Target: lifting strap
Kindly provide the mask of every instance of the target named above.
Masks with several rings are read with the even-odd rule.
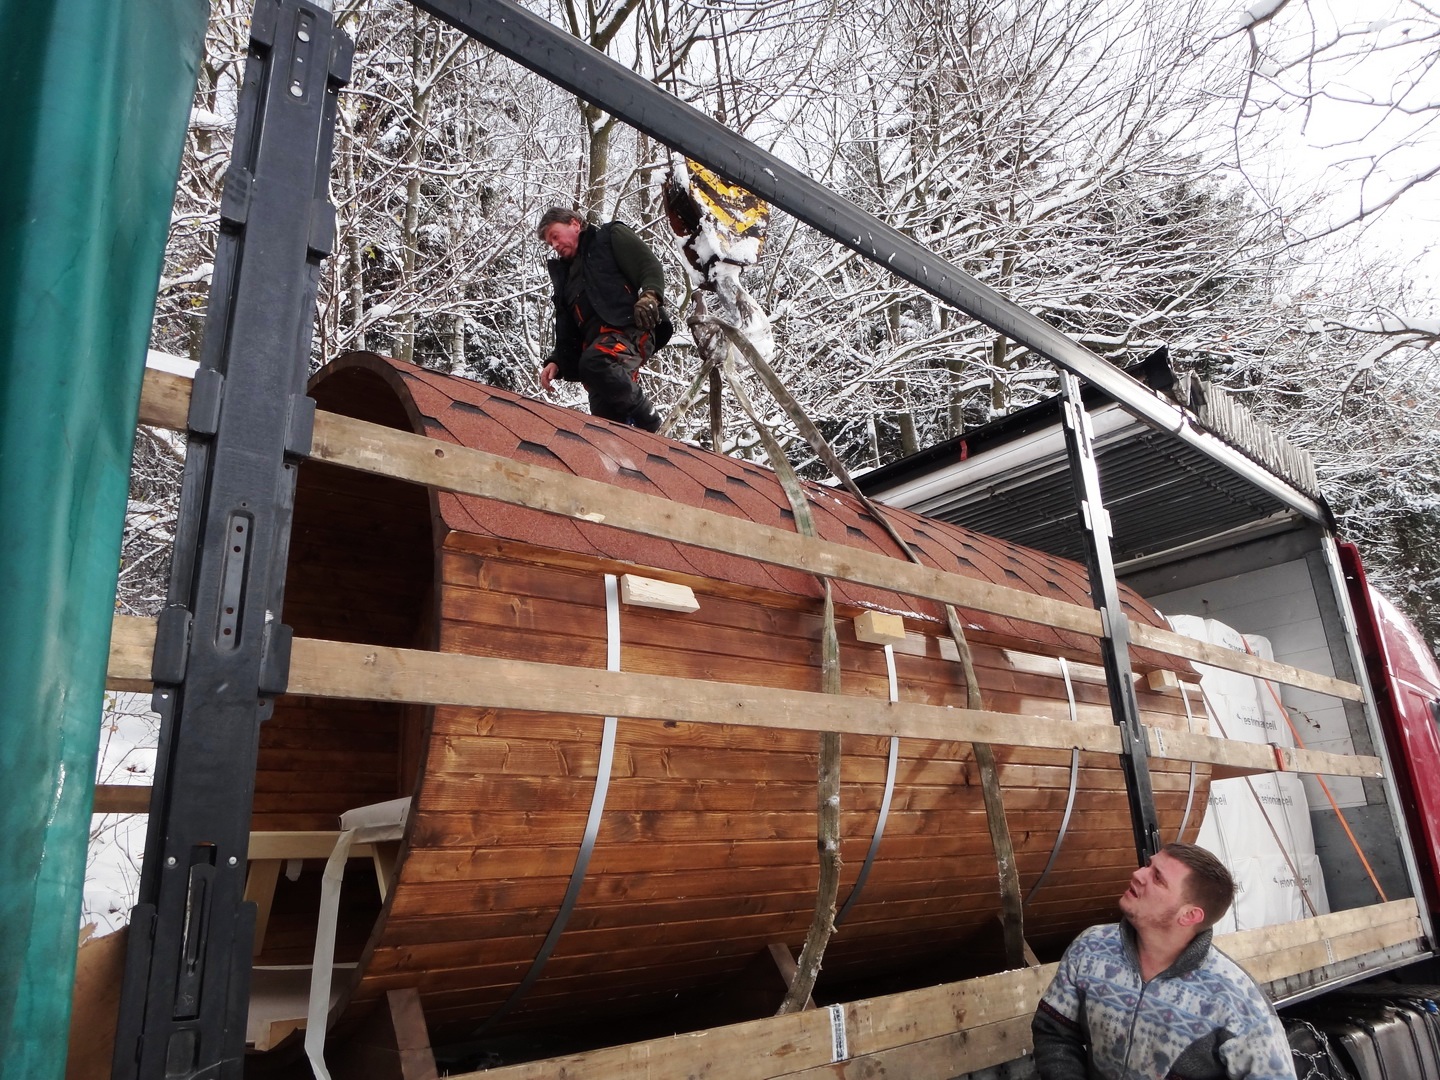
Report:
[[[846,467],[773,370],[739,328],[719,318],[703,316],[689,320],[698,342],[702,334],[713,341],[711,330],[718,330],[746,360],[780,404],[813,451],[839,481],[859,501],[870,516],[882,525],[911,562],[922,565],[921,560],[879,507],[858,488]],[[996,860],[1001,897],[1001,916],[1007,965],[1013,968],[1027,965],[1023,928],[1023,904],[1013,844],[1009,831],[993,749],[986,743],[972,743],[981,781],[988,824]],[[945,605],[947,626],[960,658],[966,682],[968,709],[985,708],[966,635],[953,605]],[[760,420],[734,375],[728,348],[725,352],[725,370],[730,383],[747,414],[756,425],[772,459],[782,459],[789,474],[794,475],[778,444]],[[796,478],[795,485],[801,501],[804,497]]]
[[[777,1014],[801,1011],[810,998],[828,942],[834,931],[841,865],[840,844],[840,792],[841,736],[835,732],[820,732],[817,783],[817,843],[820,861],[815,907],[810,926],[794,974]],[[735,373],[731,354],[720,335],[707,331],[708,322],[692,322],[697,346],[708,356],[707,363],[720,366],[739,404],[753,422],[793,511],[798,534],[813,537],[817,534],[802,483],[769,428],[765,425]],[[830,579],[819,576],[824,592],[822,640],[822,690],[826,693],[841,693],[838,637]]]

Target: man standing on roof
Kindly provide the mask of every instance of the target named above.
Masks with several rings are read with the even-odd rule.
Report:
[[[638,385],[638,368],[670,338],[673,328],[664,311],[663,271],[659,261],[635,232],[618,221],[590,227],[576,211],[554,206],[541,215],[536,236],[557,254],[546,263],[552,280],[555,315],[555,345],[540,375],[541,386],[549,393],[556,377],[584,384],[593,415],[655,432],[660,428],[660,418]]]
[[[1121,921],[1085,930],[1066,951],[1032,1021],[1035,1060],[1041,1080],[1296,1080],[1287,1037],[1271,1002],[1243,969],[1213,946],[1211,927],[1226,913],[1234,897],[1234,883],[1227,869],[1209,852],[1193,844],[1169,844],[1132,875],[1129,889],[1120,897]]]

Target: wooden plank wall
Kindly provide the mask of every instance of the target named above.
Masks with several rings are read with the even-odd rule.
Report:
[[[815,737],[811,732],[622,719],[607,810],[579,906],[543,976],[510,1018],[516,1026],[541,1025],[579,1009],[589,1016],[640,1011],[681,991],[726,985],[774,941],[797,947],[810,918],[815,888]],[[408,850],[393,899],[356,995],[357,1007],[398,986],[418,986],[437,1039],[468,1033],[507,997],[538,950],[564,892],[584,828],[598,763],[601,723],[596,717],[442,706],[437,710]],[[915,978],[953,977],[998,966],[996,871],[970,744],[906,738],[884,844],[861,901],[827,951],[824,988],[911,968]],[[446,651],[600,669],[606,660],[602,573],[498,554],[455,533],[444,552],[440,647]],[[620,619],[624,671],[796,690],[819,690],[820,617],[797,599],[729,594],[723,583],[710,582],[693,615],[626,607]],[[1057,869],[1031,906],[1032,945],[1053,952],[1111,908],[1135,860],[1123,781],[1109,754],[1083,754],[1076,809]],[[996,746],[1023,885],[1034,884],[1051,852],[1068,790],[1069,751]],[[873,834],[884,785],[889,738],[857,735],[844,737],[842,901],[856,878]],[[1069,717],[1059,669],[1018,668],[1000,646],[976,641],[976,660],[989,709]],[[943,655],[936,625],[917,623],[897,663],[903,699],[938,706],[964,704],[960,665]],[[842,681],[846,694],[885,702],[888,689],[882,648],[857,642],[847,621],[842,627]],[[1178,763],[1156,763],[1155,787],[1163,828],[1173,837],[1184,811],[1191,769]],[[1183,730],[1186,722],[1178,695],[1141,692],[1149,723]],[[1105,709],[1104,685],[1077,678],[1076,693],[1086,711]],[[1201,766],[1190,825],[1197,829],[1207,788]]]

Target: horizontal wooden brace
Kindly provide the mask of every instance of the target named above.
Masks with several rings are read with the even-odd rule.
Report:
[[[1363,701],[1363,691],[1357,684],[1297,668],[1205,642],[1161,628],[1130,620],[1131,638],[1134,644],[1206,664],[1352,701]]]
[[[1214,769],[1211,779],[1223,779],[1231,777],[1280,771],[1380,778],[1384,775],[1379,757],[1364,755],[1349,755],[1225,739],[1189,732],[1149,727],[1147,731],[1151,758],[1209,762]]]
[[[337,831],[267,831],[251,832],[246,856],[251,860],[328,859],[334,851],[341,833]],[[349,858],[373,857],[374,845],[368,842],[358,841],[351,845]]]
[[[559,1076],[582,1076],[599,1080],[665,1080],[677,1076],[732,1076],[734,1062],[745,1061],[744,1075],[755,1080],[901,1075],[917,1080],[935,1080],[1017,1059],[1030,1051],[1029,1019],[1058,965],[1049,964],[842,1005],[849,1055],[847,1063],[833,1063],[830,1010],[819,1009],[540,1061],[455,1076],[453,1080],[544,1080]],[[1346,959],[1418,937],[1418,914],[1414,900],[1403,900],[1220,937],[1216,944],[1264,983],[1316,970],[1326,962],[1326,941],[1335,960]]]
[[[889,556],[815,538],[545,468],[324,411],[316,413],[311,457],[360,471],[619,528],[833,578],[864,584],[1096,637],[1102,633],[1100,614],[1092,609],[906,562]],[[1130,619],[1131,640],[1166,653],[1357,701],[1362,695],[1357,685],[1195,641]],[[140,417],[143,423],[184,427],[190,380],[170,373],[147,369]]]
[[[1073,723],[1067,720],[827,694],[523,661],[299,638],[292,645],[289,693],[316,697],[463,706],[746,726],[1001,744],[1119,753],[1120,733],[1113,725]],[[153,620],[120,616],[113,621],[110,676],[132,679],[148,669],[155,628]]]
[[[858,734],[1119,753],[1121,736],[1116,726],[1023,715],[653,675],[311,639],[296,638],[292,648],[289,693],[321,697],[494,708]],[[1256,771],[1275,771],[1274,750],[1266,745],[1234,742],[1196,734],[1149,729],[1151,745],[1162,744],[1164,756],[1181,760],[1217,761]],[[109,677],[132,680],[148,672],[155,631],[153,620],[118,615],[114,620]],[[1304,765],[1334,775],[1378,775],[1378,759],[1307,751]]]
[[[130,785],[96,784],[92,809],[92,814],[139,814],[148,813],[151,799],[152,789],[150,785]]]

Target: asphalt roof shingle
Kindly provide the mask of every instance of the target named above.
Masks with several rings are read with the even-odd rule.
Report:
[[[376,375],[397,394],[415,429],[433,438],[793,532],[794,520],[779,481],[767,469],[461,378],[444,375],[372,353],[348,353],[320,372],[311,383],[320,407],[346,412],[346,378],[373,393]],[[434,506],[446,529],[691,574],[810,597],[822,594],[814,575],[740,557],[472,496],[439,492]],[[885,512],[898,533],[914,546],[925,565],[1055,599],[1089,606],[1087,576],[1081,565],[889,507]],[[846,491],[814,484],[805,485],[818,535],[834,543],[905,558],[883,525]],[[965,609],[961,621],[976,628],[1072,650],[1093,651],[1096,643],[1082,635]],[[944,613],[938,603],[837,580],[833,585],[837,601],[941,619]],[[1126,611],[1148,623],[1165,625],[1149,606],[1123,589]],[[1156,654],[1145,654],[1147,662],[1175,665]]]

